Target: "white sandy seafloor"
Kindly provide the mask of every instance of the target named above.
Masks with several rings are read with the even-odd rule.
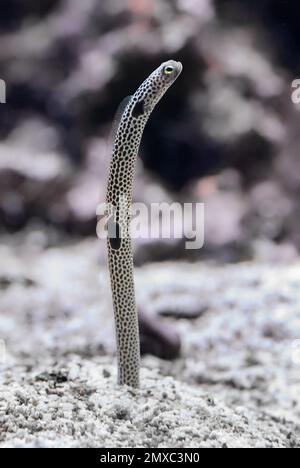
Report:
[[[109,301],[105,267],[102,263],[98,242],[86,241],[74,245],[45,250],[27,245],[18,248],[0,246],[0,338],[6,343],[6,355],[1,366],[0,447],[200,447],[300,447],[300,355],[298,346],[300,337],[300,312],[299,308],[300,266],[297,262],[289,266],[268,265],[252,262],[227,266],[216,266],[205,263],[191,265],[183,262],[150,264],[136,270],[136,284],[138,300],[156,313],[167,304],[189,310],[199,304],[200,316],[162,318],[180,334],[182,341],[181,357],[175,361],[164,361],[148,355],[142,359],[141,389],[137,391],[117,387],[112,314]]]

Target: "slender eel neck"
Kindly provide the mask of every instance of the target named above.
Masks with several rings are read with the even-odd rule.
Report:
[[[117,210],[121,198],[126,198],[129,204],[131,202],[132,196],[133,180],[136,160],[145,125],[150,115],[149,111],[144,111],[138,115],[136,110],[143,105],[139,102],[137,93],[131,97],[124,111],[117,131],[113,149],[113,153],[109,176],[107,191],[107,196],[106,203],[113,205]]]
[[[111,283],[116,329],[118,359],[119,383],[135,387],[139,387],[140,352],[138,318],[135,297],[133,269],[133,258],[129,228],[130,218],[130,212],[135,165],[138,152],[145,125],[151,113],[155,106],[180,73],[182,69],[181,63],[169,61],[157,68],[142,84],[128,102],[122,114],[115,138],[108,182],[106,198],[108,221],[108,259]]]

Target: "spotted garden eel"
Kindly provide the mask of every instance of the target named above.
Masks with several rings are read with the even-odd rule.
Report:
[[[134,94],[125,100],[119,109],[119,120],[115,130],[112,159],[109,174],[106,198],[106,210],[108,230],[108,262],[110,275],[116,330],[118,365],[118,384],[139,387],[140,362],[140,346],[138,316],[135,298],[133,256],[130,234],[130,209],[132,201],[132,191],[136,159],[145,125],[155,106],[182,71],[182,63],[171,60],[160,65],[140,86]]]

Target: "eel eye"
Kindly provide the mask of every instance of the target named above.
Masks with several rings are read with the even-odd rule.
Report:
[[[174,71],[174,67],[169,65],[167,65],[164,69],[163,71],[165,75],[171,75]]]

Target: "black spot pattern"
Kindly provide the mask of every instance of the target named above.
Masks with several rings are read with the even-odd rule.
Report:
[[[110,244],[112,250],[119,250],[119,249],[121,245],[121,229],[119,223],[114,221],[111,217],[108,222],[108,237]]]
[[[180,73],[182,68],[181,64],[170,60],[159,67],[145,80],[132,97],[125,109],[119,124],[114,144],[106,195],[107,210],[117,234],[114,238],[110,233],[107,241],[109,267],[113,300],[116,329],[119,377],[118,378],[119,384],[135,387],[139,387],[140,349],[138,319],[135,297],[133,265],[133,256],[129,228],[133,181],[136,159],[145,125],[151,113],[155,106]],[[170,65],[174,68],[174,73],[169,76],[164,73],[165,67]]]
[[[140,116],[145,113],[144,106],[144,101],[142,100],[143,101],[138,101],[134,106],[132,112],[132,116],[136,118]]]

